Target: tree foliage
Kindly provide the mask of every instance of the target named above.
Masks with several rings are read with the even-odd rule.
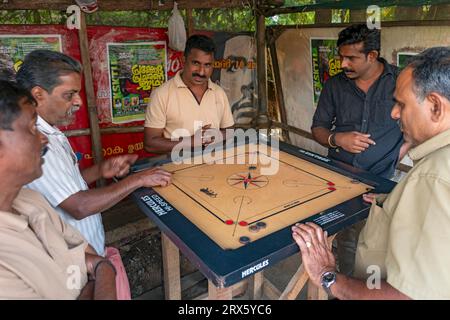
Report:
[[[255,31],[255,18],[251,7],[247,4],[240,8],[192,9],[193,28],[199,30],[226,31],[232,32],[247,31]],[[88,25],[100,25],[142,27],[166,27],[171,14],[171,10],[159,11],[100,11],[86,15]],[[382,21],[417,20],[448,20],[450,16],[449,6],[425,5],[416,7],[402,7],[392,6],[382,8]],[[67,15],[65,11],[47,10],[0,10],[0,21],[4,24],[65,24]],[[315,12],[309,12],[282,14],[266,18],[266,25],[292,25],[315,24]],[[339,23],[350,22],[352,10],[346,9],[333,9],[330,23]],[[299,5],[313,3],[315,0],[285,0],[285,6]],[[180,11],[186,22],[186,10]]]

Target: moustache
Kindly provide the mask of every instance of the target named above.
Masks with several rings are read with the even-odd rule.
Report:
[[[70,116],[77,112],[80,108],[80,106],[79,105],[75,105],[73,106],[68,110],[67,115]]]
[[[206,76],[201,76],[201,75],[197,73],[193,73],[192,76],[195,77],[199,77],[203,79],[206,79]]]

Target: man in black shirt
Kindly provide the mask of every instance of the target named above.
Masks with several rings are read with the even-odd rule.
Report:
[[[317,108],[313,118],[312,133],[315,140],[328,148],[329,157],[369,171],[382,177],[389,178],[393,176],[398,160],[402,158],[409,147],[403,140],[403,136],[399,126],[390,116],[394,103],[393,94],[397,77],[399,71],[397,67],[389,64],[380,56],[380,31],[376,29],[371,30],[364,24],[351,26],[341,31],[337,43],[341,60],[341,67],[343,71],[326,82],[320,96]],[[352,275],[357,241],[362,224],[358,224],[338,234],[338,257],[340,271],[348,275]]]

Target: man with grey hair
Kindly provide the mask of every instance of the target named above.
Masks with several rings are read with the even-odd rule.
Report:
[[[116,183],[100,188],[89,188],[88,185],[102,178],[108,179],[128,174],[130,166],[139,157],[134,154],[126,154],[107,159],[99,164],[80,170],[77,158],[67,138],[56,126],[67,125],[73,122],[75,118],[75,113],[82,107],[81,90],[81,72],[82,68],[79,62],[62,53],[48,50],[34,50],[26,56],[23,63],[16,76],[17,82],[31,93],[37,104],[37,127],[49,140],[42,176],[26,186],[44,195],[66,223],[70,224],[83,235],[99,256],[105,256],[115,264],[118,271],[118,295],[119,299],[130,297],[128,282],[118,249],[111,247],[105,248],[105,236],[100,212],[108,209],[116,204],[138,188],[142,187],[165,186],[170,183],[170,174],[160,169],[152,169],[143,171],[125,178]]]
[[[293,227],[293,236],[301,250],[302,260],[313,283],[321,286],[338,299],[450,299],[450,275],[447,271],[450,267],[450,251],[448,247],[450,240],[450,188],[450,47],[435,47],[427,50],[414,58],[399,76],[394,94],[396,103],[391,113],[392,118],[399,121],[406,141],[410,142],[414,148],[409,151],[409,155],[416,165],[389,195],[365,195],[364,199],[372,204],[367,223],[360,236],[357,251],[355,269],[355,277],[366,281],[357,280],[336,272],[334,258],[326,242],[327,236],[316,224],[299,224]]]
[[[42,166],[48,138],[36,129],[37,116],[34,99],[29,92],[8,81],[0,80],[0,238],[0,299],[116,299],[115,275],[116,270],[109,260],[95,254],[82,235],[62,220],[40,193],[22,187],[42,175]]]

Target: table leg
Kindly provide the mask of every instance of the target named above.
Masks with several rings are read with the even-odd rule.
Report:
[[[176,246],[165,234],[161,232],[162,251],[164,280],[164,284],[165,300],[181,300],[181,291],[180,268],[180,263],[179,250]]]
[[[252,276],[249,280],[248,292],[249,294],[249,299],[254,300],[260,300],[262,297],[263,290],[264,276],[264,271],[260,271]]]
[[[223,288],[219,288],[214,285],[212,281],[208,280],[208,300],[232,300],[233,295],[232,292],[232,287]]]
[[[315,299],[324,300],[328,299],[328,295],[322,288],[318,288],[312,284],[306,271],[302,262],[299,268],[292,278],[279,298],[281,300],[292,300],[296,299],[298,295],[308,281],[308,294],[307,292],[308,299]],[[331,236],[327,239],[329,247],[331,247],[333,241],[337,234]]]
[[[309,280],[308,283],[307,299],[310,300],[328,300],[328,296],[324,289],[316,286]]]
[[[302,263],[299,268],[291,279],[290,281],[281,295],[279,299],[282,300],[295,300],[302,289],[305,285],[309,278],[309,277]]]

